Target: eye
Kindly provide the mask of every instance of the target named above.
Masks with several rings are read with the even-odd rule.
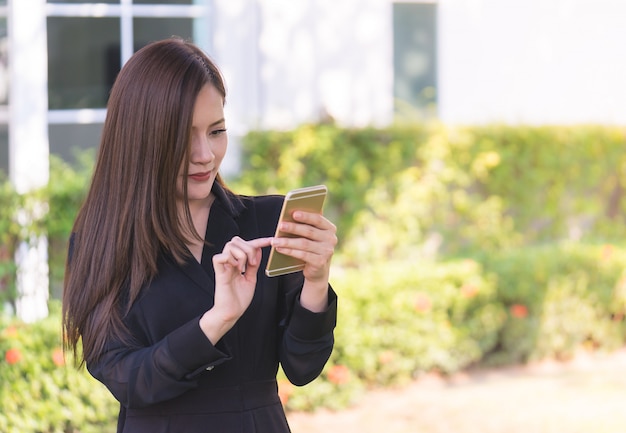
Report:
[[[218,136],[223,134],[226,133],[227,130],[224,128],[222,129],[218,129],[210,131],[209,134],[211,136]]]

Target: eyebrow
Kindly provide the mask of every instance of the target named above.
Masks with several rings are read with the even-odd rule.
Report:
[[[222,118],[210,124],[209,127],[210,128],[214,127],[222,123],[225,123],[225,118]],[[192,124],[192,128],[196,128],[198,127]]]

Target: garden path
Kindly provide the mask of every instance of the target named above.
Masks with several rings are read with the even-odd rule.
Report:
[[[626,429],[626,349],[610,354],[581,353],[569,362],[546,361],[525,366],[471,371],[446,379],[430,375],[401,388],[371,391],[361,398],[354,407],[338,412],[322,410],[312,414],[291,412],[288,416],[293,433],[478,433],[623,433]]]

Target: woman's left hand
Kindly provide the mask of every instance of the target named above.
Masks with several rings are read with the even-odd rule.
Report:
[[[272,245],[281,253],[303,260],[305,264],[303,272],[305,280],[305,285],[318,287],[320,291],[327,291],[331,260],[337,243],[336,226],[321,214],[299,211],[295,211],[292,216],[295,222],[281,222],[279,230],[296,236],[292,238],[287,237],[273,238]]]

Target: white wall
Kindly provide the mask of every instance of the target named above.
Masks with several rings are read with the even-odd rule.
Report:
[[[445,123],[477,123],[496,122],[542,124],[601,123],[626,125],[626,58],[622,54],[626,39],[626,0],[438,0],[438,115]],[[250,128],[290,128],[303,122],[318,121],[326,112],[341,124],[357,126],[390,123],[393,111],[392,0],[214,0],[214,24],[213,51],[226,76],[230,94],[227,108],[232,136],[236,136]]]
[[[443,121],[451,123],[473,123],[496,122],[542,124],[601,123],[626,124],[626,58],[623,54],[626,41],[626,1],[620,0],[439,0],[439,114]]]
[[[223,162],[221,170],[227,176],[237,174],[240,168],[239,151],[239,142],[249,129],[254,128],[258,125],[259,113],[258,50],[259,17],[257,0],[213,0],[209,25],[212,29],[212,45],[209,50],[211,55],[220,68],[226,81],[227,93],[225,111],[226,123],[229,133],[229,149]]]
[[[230,116],[243,125],[266,128],[290,128],[300,123],[316,121],[326,112],[341,124],[351,125],[386,124],[392,119],[392,50],[391,8],[388,0],[263,0],[215,0],[215,32],[213,48],[217,60],[225,74],[230,93],[228,105]]]

